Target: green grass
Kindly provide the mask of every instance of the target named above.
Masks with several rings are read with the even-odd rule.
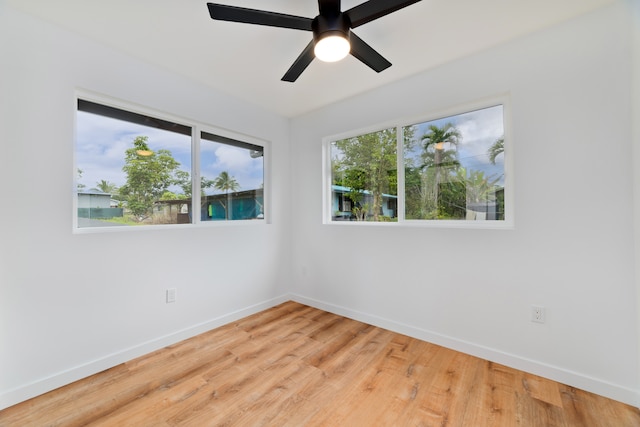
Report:
[[[119,224],[121,225],[134,226],[143,225],[140,223],[135,221],[130,217],[112,217],[114,218],[106,219],[101,219],[102,221]]]

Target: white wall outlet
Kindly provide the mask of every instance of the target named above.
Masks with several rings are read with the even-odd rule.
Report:
[[[533,305],[531,307],[531,320],[532,322],[541,323],[545,323],[546,317],[545,308],[541,306],[537,306]]]
[[[177,292],[176,288],[166,289],[166,303],[174,303],[176,300],[176,292]]]

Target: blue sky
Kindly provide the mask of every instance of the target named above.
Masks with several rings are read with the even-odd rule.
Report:
[[[126,174],[121,170],[124,165],[125,150],[132,147],[133,140],[138,136],[147,136],[150,150],[168,149],[181,165],[180,169],[191,173],[191,137],[151,127],[144,126],[81,111],[77,111],[75,166],[83,171],[80,183],[85,185],[87,189],[94,188],[99,181],[106,180],[121,187],[126,181]],[[263,158],[252,159],[247,149],[201,140],[201,175],[212,180],[223,171],[228,171],[240,185],[240,190],[248,190],[260,188],[263,182]],[[206,193],[212,194],[218,191],[207,188]],[[181,192],[180,188],[170,188],[175,192]]]
[[[405,153],[405,157],[412,157],[419,156],[422,149],[421,138],[427,132],[430,125],[441,127],[450,122],[458,129],[462,136],[457,147],[459,160],[462,166],[470,170],[481,170],[488,177],[500,178],[500,183],[504,185],[504,154],[497,156],[495,165],[491,164],[487,155],[487,151],[492,144],[504,135],[503,116],[503,106],[498,106],[486,108],[458,115],[417,124],[414,139],[416,143],[411,153]],[[453,147],[444,147],[448,150]]]
[[[430,125],[441,127],[448,123],[452,123],[457,128],[461,135],[457,146],[459,162],[469,171],[474,170],[483,171],[486,177],[499,178],[498,184],[504,185],[504,154],[500,154],[496,159],[495,165],[490,162],[487,154],[488,148],[504,135],[503,114],[503,105],[481,109],[458,115],[438,119],[413,125],[415,129],[413,140],[413,150],[404,153],[405,159],[416,159],[414,165],[420,165],[420,158],[423,148],[422,138],[428,131]],[[340,159],[342,155],[341,151],[333,144],[331,150],[332,159]],[[454,147],[445,146],[446,150]]]
[[[201,139],[201,175],[208,179],[213,179],[219,175],[221,171],[228,171],[236,180],[240,185],[240,190],[248,190],[261,188],[263,183],[263,157],[253,158],[249,155],[249,150],[207,140]],[[211,195],[219,191],[213,189],[208,189],[204,192]]]

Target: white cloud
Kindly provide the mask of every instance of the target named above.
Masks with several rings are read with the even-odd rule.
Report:
[[[166,149],[170,150],[175,159],[179,161],[183,170],[190,170],[191,160],[191,137],[155,128],[144,126],[79,111],[77,116],[76,139],[76,167],[83,171],[80,183],[89,188],[95,187],[97,182],[104,180],[114,183],[120,186],[126,182],[126,175],[121,171],[124,165],[125,151],[132,146],[134,139],[138,136],[147,136],[149,145],[152,150]]]
[[[239,183],[241,190],[246,190],[260,188],[263,183],[263,157],[252,158],[248,149],[231,146],[219,143],[210,143],[203,147],[201,163],[202,165],[202,175],[210,179],[215,179],[221,172],[226,171]],[[211,192],[215,190],[207,190],[207,192]]]
[[[249,155],[249,151],[245,149],[241,149],[230,146],[222,145],[216,149],[214,153],[215,157],[214,167],[223,169],[224,170],[242,170],[248,168],[251,163],[252,159]]]
[[[504,135],[503,124],[502,106],[497,106],[468,113],[461,115],[457,121],[456,126],[463,136],[461,144],[468,147],[474,147],[474,151],[486,153],[486,150],[498,139]]]

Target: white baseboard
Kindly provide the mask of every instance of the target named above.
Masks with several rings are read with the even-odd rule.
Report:
[[[399,333],[474,356],[546,378],[640,408],[640,390],[634,390],[604,381],[576,372],[543,363],[470,342],[462,340],[384,318],[295,294],[291,294],[290,299],[297,302]]]
[[[239,310],[234,311],[198,324],[105,356],[101,358],[22,386],[3,392],[0,396],[0,410],[24,401],[78,380],[89,376],[173,344],[264,310],[291,299],[290,295],[285,294],[275,298],[261,302]]]
[[[634,406],[640,407],[640,391],[627,388],[571,371],[483,346],[377,316],[295,294],[285,294],[212,319],[207,321],[146,342],[42,379],[2,393],[0,397],[0,410],[128,361],[189,338],[290,300],[380,327],[497,363],[537,375]]]

